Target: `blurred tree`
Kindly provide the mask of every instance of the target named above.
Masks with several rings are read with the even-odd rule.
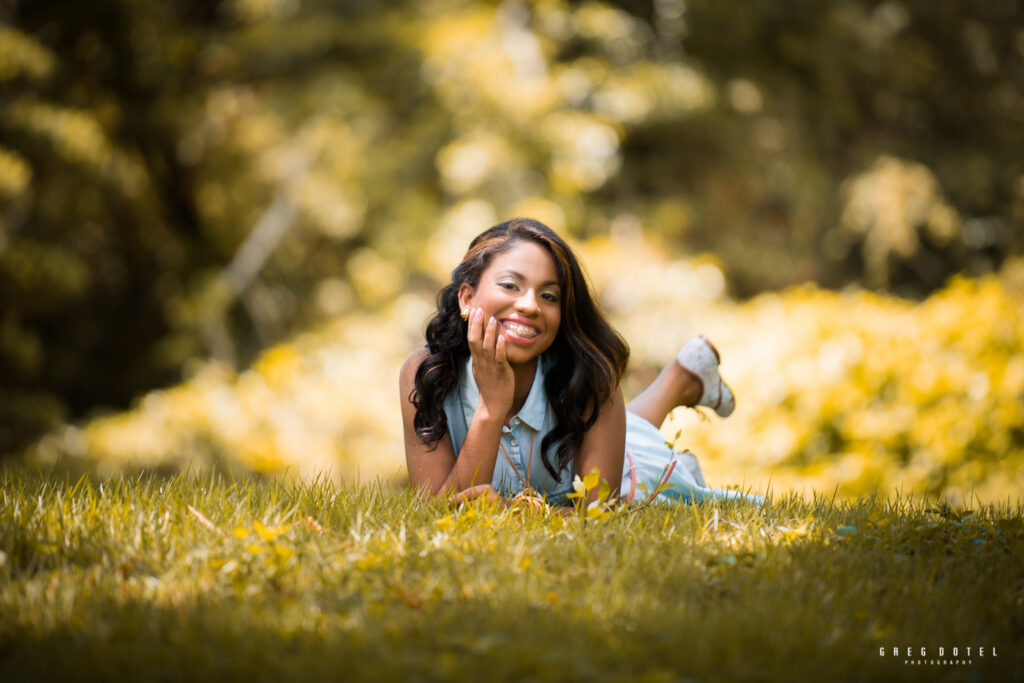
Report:
[[[885,1],[766,3],[695,0],[615,3],[648,23],[673,54],[706,72],[720,96],[715,106],[697,121],[645,126],[631,135],[622,180],[649,193],[687,196],[695,215],[688,241],[691,246],[717,251],[727,265],[735,291],[745,295],[807,278],[836,287],[864,275],[866,284],[918,296],[942,286],[951,273],[992,271],[1008,253],[1020,253],[1024,220],[1024,16],[1019,3],[991,0],[946,3]],[[877,170],[876,159],[892,156],[907,160],[890,168],[884,183],[915,184],[920,164],[927,168],[932,187],[912,224],[884,217],[901,209],[882,202],[864,203],[844,180]],[[860,213],[859,228],[839,216]],[[651,154],[665,144],[673,153]]]
[[[392,131],[424,92],[415,78],[390,78],[394,71],[414,73],[407,56],[376,27],[381,16],[356,3],[329,4],[308,15],[297,15],[290,3],[202,2],[169,3],[145,0],[108,0],[99,4],[11,2],[0,5],[0,78],[4,87],[0,117],[0,191],[4,204],[0,234],[0,387],[0,452],[6,452],[62,419],[98,407],[122,407],[141,390],[178,381],[185,360],[213,354],[237,365],[311,316],[295,303],[327,275],[343,273],[349,248],[360,243],[367,202],[351,180],[394,171],[399,158],[433,167],[431,150]],[[387,166],[347,165],[377,136],[391,135],[407,147],[404,154],[388,154]],[[370,141],[348,129],[360,125],[374,131]]]
[[[713,252],[727,273],[730,289],[742,296],[808,279],[837,287],[853,282],[920,296],[956,272],[984,273],[1021,248],[1024,219],[1024,36],[1019,5],[1001,0],[942,3],[852,0],[836,3],[743,3],[736,0],[572,3],[561,0],[368,3],[336,0],[104,0],[97,2],[1,0],[0,10],[0,452],[7,452],[52,424],[102,406],[121,407],[141,390],[177,381],[189,358],[215,356],[238,368],[285,335],[358,306],[373,311],[407,288],[436,289],[473,235],[503,216],[530,213],[577,238],[609,231],[650,230],[685,250]]]
[[[147,28],[160,39],[152,24],[167,17],[147,17],[149,8],[130,3],[87,6],[76,3],[6,3],[2,11],[14,25],[0,33],[1,50],[7,52],[0,134],[0,150],[26,168],[27,182],[7,188],[0,253],[0,286],[7,342],[0,357],[3,392],[0,401],[0,450],[16,445],[41,426],[99,403],[122,403],[136,390],[176,378],[176,366],[153,354],[167,330],[158,301],[176,289],[188,247],[191,262],[202,259],[202,242],[194,238],[199,226],[180,184],[188,182],[167,150],[174,145],[170,118],[159,109],[164,69],[157,55],[161,46],[141,39]]]

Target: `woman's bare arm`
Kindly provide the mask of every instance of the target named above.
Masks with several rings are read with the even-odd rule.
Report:
[[[595,467],[599,468],[601,480],[607,481],[612,498],[616,497],[620,491],[623,467],[626,427],[625,404],[620,387],[617,386],[608,402],[601,406],[597,421],[585,434],[574,464],[575,472],[583,477]],[[588,503],[596,500],[599,488],[594,488],[588,497]]]
[[[416,371],[429,354],[425,348],[412,354],[403,365],[400,377],[400,386],[406,458],[411,486],[432,494],[441,492],[452,493],[468,489],[480,484],[489,484],[493,475],[504,416],[488,410],[483,400],[479,403],[470,424],[465,441],[457,459],[448,434],[431,450],[418,439],[413,424],[415,409],[410,399],[413,390]]]
[[[450,436],[446,434],[442,440],[430,451],[415,433],[414,422],[415,408],[411,401],[411,397],[415,382],[415,376],[419,367],[429,355],[428,349],[422,349],[410,355],[402,366],[399,383],[406,461],[412,487],[426,493],[435,494],[443,488],[453,470],[456,460]]]
[[[401,369],[400,385],[406,459],[412,487],[423,490],[429,494],[458,492],[489,484],[493,474],[502,422],[487,415],[475,414],[459,458],[455,456],[450,436],[446,435],[432,451],[418,439],[413,426],[415,409],[410,400],[416,372],[429,353],[425,348],[410,355]],[[611,399],[602,408],[597,421],[585,435],[575,462],[575,471],[584,477],[594,466],[600,469],[602,479],[607,481],[614,498],[620,490],[623,464],[625,436],[625,405],[620,388],[616,390]],[[597,498],[597,488],[590,493],[588,503]]]

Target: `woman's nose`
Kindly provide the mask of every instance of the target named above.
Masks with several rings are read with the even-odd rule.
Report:
[[[539,309],[535,294],[532,289],[529,289],[520,297],[516,300],[516,309],[525,313],[536,313]]]

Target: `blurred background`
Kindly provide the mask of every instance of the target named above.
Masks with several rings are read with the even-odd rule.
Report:
[[[0,0],[0,452],[5,460],[106,474],[140,468],[222,467],[274,477],[290,472],[402,486],[404,473],[397,386],[399,364],[418,345],[436,293],[474,235],[500,220],[521,214],[544,220],[579,248],[601,302],[634,350],[625,393],[638,393],[690,334],[703,331],[716,341],[740,407],[728,422],[680,409],[662,430],[676,447],[696,450],[713,483],[889,495],[895,490],[948,496],[1015,497],[1024,484],[1024,27],[1024,10],[1013,0],[774,2],[655,0],[651,2],[220,0]]]

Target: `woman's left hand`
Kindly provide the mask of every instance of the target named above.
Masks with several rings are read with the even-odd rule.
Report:
[[[483,484],[468,488],[459,492],[453,496],[449,497],[449,502],[455,504],[459,504],[482,497],[490,499],[499,500],[502,498],[493,488],[490,484]]]
[[[545,507],[543,499],[534,495],[528,495],[522,492],[511,498],[501,496],[489,483],[468,488],[448,498],[449,502],[453,504],[459,504],[479,498],[484,498],[501,502],[504,506],[525,508],[533,510],[539,510]]]

